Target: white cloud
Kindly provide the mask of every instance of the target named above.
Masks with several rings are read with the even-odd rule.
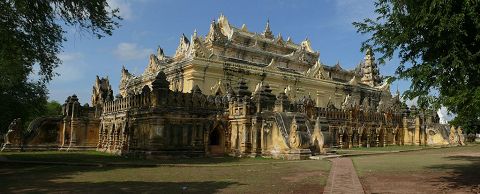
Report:
[[[341,30],[351,31],[356,29],[352,26],[352,22],[359,22],[366,18],[372,18],[376,16],[376,13],[374,13],[374,1],[370,0],[364,1],[366,0],[328,0],[329,2],[333,2],[334,8],[334,14],[331,19],[328,23],[321,24],[321,26],[330,28],[333,27],[337,28]]]
[[[127,20],[128,20],[132,19],[133,15],[130,2],[126,0],[107,0],[107,2],[110,8],[110,10],[117,9],[119,9],[119,15],[123,18]]]
[[[143,59],[147,58],[149,54],[153,53],[153,49],[141,48],[136,45],[138,44],[132,43],[127,43],[123,42],[123,43],[118,44],[116,50],[115,48],[114,54],[123,60]]]
[[[62,62],[66,63],[64,62],[69,62],[81,59],[83,58],[83,55],[82,54],[78,52],[74,53],[66,53],[64,52],[58,55],[60,56],[58,56],[62,61]]]
[[[374,9],[374,2],[372,1],[358,0],[336,0],[335,3],[337,11],[337,13],[342,15],[344,18],[348,19],[352,22],[361,20],[366,17],[371,18],[375,16]]]
[[[64,53],[59,54],[59,58],[63,61],[62,62],[54,71],[60,75],[56,77],[51,81],[58,82],[69,82],[81,80],[84,77],[85,71],[88,65],[87,64],[84,60],[83,54],[78,52],[72,53],[68,53],[64,52]]]

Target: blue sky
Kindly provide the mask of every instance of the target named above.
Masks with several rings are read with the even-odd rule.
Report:
[[[121,68],[124,64],[129,71],[135,74],[141,74],[148,63],[148,55],[156,50],[157,46],[161,46],[168,55],[173,55],[183,32],[189,38],[195,29],[203,36],[207,33],[212,20],[218,18],[221,13],[225,15],[232,25],[239,27],[245,24],[250,31],[262,32],[268,19],[270,20],[271,28],[276,36],[279,32],[285,39],[289,36],[297,43],[308,37],[312,44],[313,49],[320,52],[320,61],[327,65],[334,65],[338,60],[345,69],[352,69],[363,59],[364,54],[360,52],[360,45],[367,37],[356,33],[355,29],[351,23],[366,17],[374,17],[374,8],[372,0],[328,0],[304,1],[300,0],[260,1],[222,1],[218,0],[202,1],[158,0],[109,0],[110,5],[120,9],[120,15],[125,18],[121,23],[121,27],[113,32],[113,36],[98,39],[73,27],[67,28],[67,41],[60,56],[64,63],[56,70],[60,75],[54,78],[48,86],[50,99],[62,102],[70,95],[75,94],[80,98],[81,103],[90,103],[90,96],[96,75],[109,77],[115,94],[117,94]],[[394,59],[386,65],[380,67],[381,75],[392,75],[399,60]],[[391,89],[396,90],[397,84],[401,92],[409,86],[405,81],[398,84],[393,82]]]

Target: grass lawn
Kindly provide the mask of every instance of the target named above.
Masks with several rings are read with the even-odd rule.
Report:
[[[367,192],[376,193],[395,192],[402,193],[413,193],[417,192],[424,193],[474,192],[480,192],[480,145],[470,145],[468,146],[432,149],[410,152],[406,152],[378,155],[352,157],[353,162],[363,185]]]
[[[130,158],[122,156],[112,155],[107,153],[92,151],[75,151],[71,152],[61,151],[41,151],[39,152],[0,152],[0,156],[10,160],[27,161],[57,162],[86,163],[101,163],[99,164],[111,163],[115,164],[117,163],[140,164],[202,164],[229,165],[237,165],[257,163],[267,163],[286,162],[283,160],[277,160],[259,157],[255,158],[238,158],[230,157],[198,158],[189,158],[167,159],[152,159]]]
[[[330,162],[320,160],[288,161],[254,158],[226,158],[212,158],[169,160],[164,160],[163,163],[173,163],[191,164],[191,166],[127,167],[118,167],[110,166],[104,167],[48,165],[12,164],[0,164],[0,191],[9,193],[14,192],[23,193],[27,192],[78,193],[120,193],[124,192],[151,193],[274,193],[321,193],[328,177]],[[36,153],[1,153],[0,157],[26,161],[62,161],[85,162],[127,162],[156,163],[162,160],[140,160],[118,157],[95,152],[77,152],[73,153],[57,152],[38,152]]]

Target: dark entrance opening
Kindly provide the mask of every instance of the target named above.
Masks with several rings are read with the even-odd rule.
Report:
[[[212,131],[210,134],[210,138],[209,136],[210,144],[208,145],[220,145],[220,132],[217,130]]]
[[[209,146],[208,144],[209,150],[209,154],[213,156],[218,155],[223,155],[225,151],[224,142],[224,138],[221,129],[219,129],[217,128],[210,132],[209,137]]]

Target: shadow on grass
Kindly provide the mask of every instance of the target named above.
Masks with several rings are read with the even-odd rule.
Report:
[[[31,162],[56,162],[79,163],[118,163],[141,164],[202,164],[233,163],[238,162],[242,159],[228,156],[216,157],[209,157],[187,158],[165,158],[167,159],[157,158],[148,159],[140,158],[128,157],[106,154],[106,153],[90,151],[86,152],[74,152],[52,151],[46,152],[5,152],[0,154],[0,157],[3,157],[9,160]],[[252,160],[269,160],[267,159],[249,159]]]
[[[447,187],[451,189],[468,188],[469,186],[472,190],[476,190],[476,192],[480,192],[480,156],[450,156],[445,158],[451,161],[455,161],[460,163],[446,164],[436,165],[430,166],[427,168],[438,170],[444,170],[451,173],[447,176],[442,176],[439,180],[435,180],[435,182],[444,184],[447,183]]]
[[[75,182],[68,182],[72,175],[84,172],[107,171],[119,168],[105,167],[49,166],[10,164],[0,166],[0,190],[3,193],[78,193],[167,193],[213,193],[233,185],[241,185],[237,182],[223,181],[184,182],[162,182],[161,180],[141,181],[114,181],[96,182],[96,180]],[[130,176],[136,176],[134,173]]]

